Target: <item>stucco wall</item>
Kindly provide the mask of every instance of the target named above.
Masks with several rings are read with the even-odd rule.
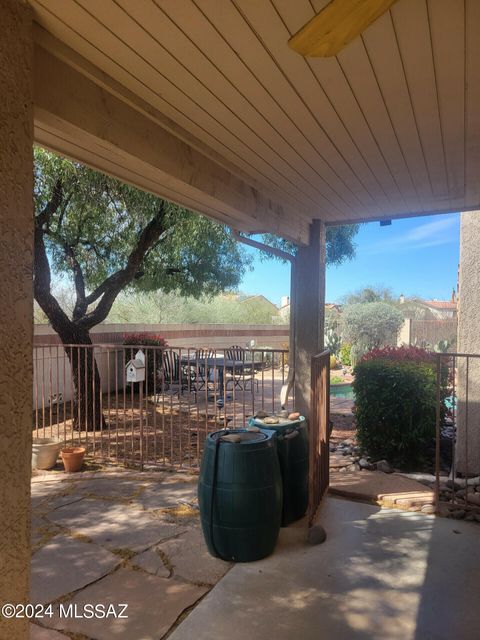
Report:
[[[17,603],[28,600],[30,540],[31,414],[33,315],[32,292],[33,229],[32,192],[32,143],[33,139],[31,14],[28,6],[19,0],[0,0],[0,282],[0,515],[0,601]],[[28,637],[27,621],[8,621],[0,616],[0,638],[15,640]]]
[[[480,211],[461,214],[459,287],[458,338],[458,353],[480,354]],[[467,373],[465,359],[458,358],[458,385],[457,389],[458,403],[458,434],[456,452],[457,470],[462,473],[478,475],[480,471],[480,359],[470,359],[468,370],[468,407],[466,402],[467,394]],[[468,420],[468,439],[467,436],[467,418]]]
[[[220,349],[229,347],[233,345],[247,346],[254,340],[254,347],[285,348],[289,340],[289,327],[285,325],[223,324],[202,323],[180,324],[109,324],[105,323],[94,327],[91,333],[93,343],[122,343],[124,334],[135,333],[153,333],[161,335],[166,339],[169,346],[176,347],[208,347]],[[34,339],[36,344],[56,344],[60,342],[53,329],[48,325],[35,325]]]

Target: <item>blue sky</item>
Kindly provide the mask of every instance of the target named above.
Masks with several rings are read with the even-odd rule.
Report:
[[[380,227],[378,222],[363,225],[356,238],[357,254],[354,260],[338,267],[328,267],[327,272],[327,302],[339,301],[345,294],[367,286],[377,285],[391,288],[395,294],[415,295],[428,299],[450,299],[452,288],[456,287],[459,256],[459,238],[460,214],[450,214],[397,220],[393,220],[390,226]],[[275,261],[260,261],[257,250],[248,248],[254,257],[254,270],[245,275],[239,289],[249,294],[261,294],[278,304],[282,295],[288,295],[290,284],[290,267]]]

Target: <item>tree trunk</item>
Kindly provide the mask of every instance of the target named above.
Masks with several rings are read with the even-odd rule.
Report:
[[[72,417],[74,430],[92,431],[107,427],[101,409],[101,381],[97,365],[95,360],[93,347],[87,346],[92,344],[88,331],[80,331],[74,326],[66,327],[61,331],[57,330],[64,346],[65,351],[70,362],[73,388],[74,393],[73,402],[74,414]]]

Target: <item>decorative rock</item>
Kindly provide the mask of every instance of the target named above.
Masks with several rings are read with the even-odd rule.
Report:
[[[287,419],[289,415],[289,412],[286,410],[282,410],[277,414],[279,418]]]
[[[317,524],[309,528],[307,536],[307,542],[312,545],[317,545],[322,543],[326,540],[327,536],[326,532],[323,526]]]
[[[280,423],[279,422],[279,418],[274,416],[271,416],[264,418],[263,422],[265,423],[263,424],[271,424],[271,425]]]
[[[263,410],[261,410],[257,412],[255,416],[256,418],[261,419],[268,417],[269,414],[265,411]]]
[[[465,487],[465,482],[463,481],[448,479],[446,483],[447,488],[461,489]]]
[[[288,417],[289,420],[298,420],[299,416],[300,418],[300,413],[298,412],[293,412],[289,414]]]
[[[478,477],[473,477],[468,479],[466,483],[470,486],[476,486],[480,485],[480,476],[476,476]]]
[[[366,458],[361,458],[358,462],[360,468],[363,469],[369,469],[372,467]]]
[[[425,514],[431,514],[431,515],[435,514],[436,511],[434,505],[428,504],[421,506],[421,512]]]
[[[385,473],[393,473],[393,469],[389,462],[385,460],[380,460],[374,464],[377,471],[381,471]]]
[[[477,506],[480,506],[480,493],[476,493],[469,492],[467,498],[467,502],[471,504],[473,504]]]

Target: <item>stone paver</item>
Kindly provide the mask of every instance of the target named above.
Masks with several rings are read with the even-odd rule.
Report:
[[[64,535],[57,535],[33,555],[31,566],[31,602],[36,603],[48,603],[63,595],[79,589],[105,575],[121,562],[121,559],[108,551],[97,546],[80,541]]]
[[[81,501],[57,509],[47,516],[49,520],[71,531],[87,536],[94,542],[110,549],[126,548],[136,552],[141,551],[164,539],[181,532],[182,528],[158,518],[152,517],[143,510],[124,504],[86,498]]]
[[[127,500],[132,498],[143,491],[145,483],[139,480],[133,479],[109,478],[101,479],[92,479],[79,482],[77,492],[82,495],[89,496],[94,496],[99,498],[116,499],[123,499]]]
[[[200,527],[191,527],[188,531],[177,537],[160,544],[157,548],[161,550],[166,556],[174,574],[192,582],[200,583],[215,584],[228,570],[232,564],[213,557],[208,552]]]
[[[57,631],[50,629],[41,627],[35,624],[30,624],[30,640],[68,640],[68,637],[61,633]]]
[[[35,509],[44,509],[44,507],[50,505],[52,502],[64,499],[69,500],[68,496],[73,492],[75,484],[74,483],[66,482],[51,481],[49,482],[42,482],[32,483],[31,490],[31,495],[32,507]]]
[[[145,551],[132,558],[131,563],[135,566],[139,567],[151,574],[161,577],[168,578],[171,576],[171,572],[162,559],[159,553],[153,548]]]
[[[98,640],[159,640],[167,631],[185,609],[191,607],[209,589],[184,583],[173,578],[167,579],[128,569],[119,570],[86,588],[64,604],[77,605],[77,612],[87,603],[118,604],[125,603],[129,605],[125,613],[128,619],[77,619],[73,618],[52,620],[52,627],[72,633],[82,633],[86,636]]]
[[[180,482],[175,483],[171,482],[160,483],[146,487],[136,501],[147,509],[162,509],[178,507],[182,500],[189,502],[195,501],[197,497],[197,482]]]

